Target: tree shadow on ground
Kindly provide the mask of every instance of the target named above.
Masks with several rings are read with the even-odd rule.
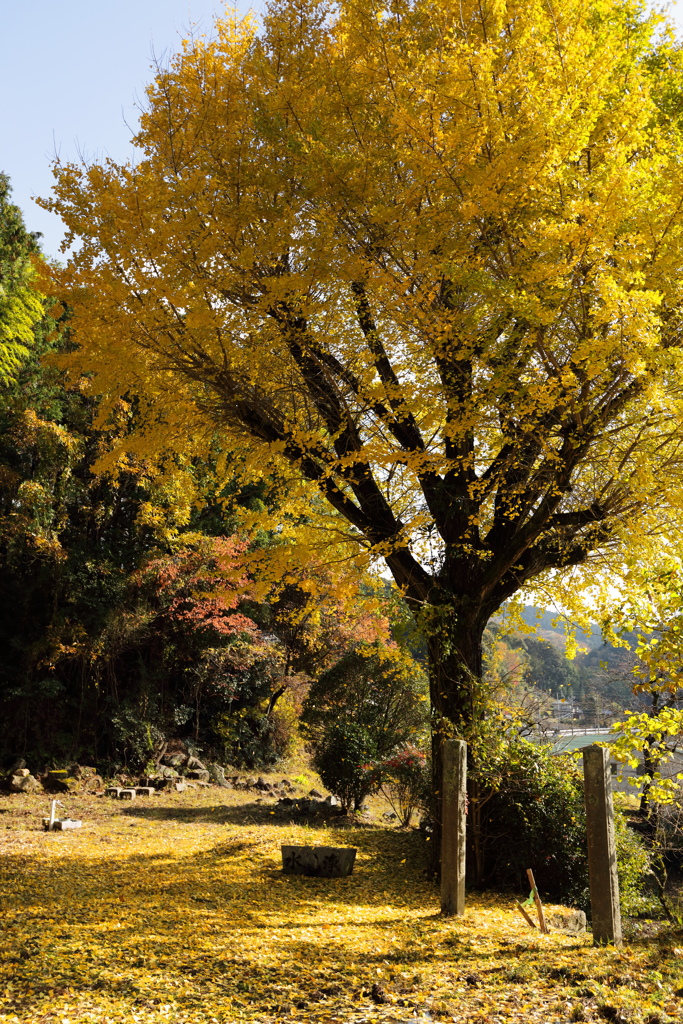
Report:
[[[213,806],[159,806],[134,803],[121,810],[124,816],[154,821],[173,820],[184,823],[207,822],[241,825],[263,825],[288,827],[300,825],[312,828],[322,828],[329,827],[355,829],[360,828],[386,831],[386,827],[377,823],[365,821],[357,816],[342,814],[333,808],[312,814],[304,814],[270,804],[252,802],[236,806],[217,805]]]
[[[408,879],[399,884],[394,876],[399,863],[419,859],[421,836],[380,829],[333,830],[315,829],[317,840],[325,832],[332,846],[344,835],[360,852],[355,875],[334,880],[283,875],[274,862],[272,833],[261,842],[257,829],[199,851],[113,852],[95,860],[72,849],[68,858],[27,855],[5,857],[0,874],[7,925],[6,938],[13,955],[4,968],[19,988],[36,993],[70,991],[92,999],[94,991],[109,999],[119,999],[134,1013],[143,1000],[168,999],[171,991],[178,1009],[190,1010],[202,985],[214,986],[229,978],[230,998],[241,992],[246,1006],[250,1001],[275,1013],[274,982],[286,981],[286,999],[306,999],[333,980],[349,995],[388,954],[396,964],[415,963],[415,927],[435,913],[431,887],[418,883],[412,870]],[[434,952],[422,948],[421,961],[432,963]],[[228,991],[213,996],[220,1003]],[[191,820],[202,820],[199,808]]]

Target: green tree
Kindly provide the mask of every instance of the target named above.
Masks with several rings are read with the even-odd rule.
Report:
[[[395,648],[377,644],[359,644],[350,650],[313,682],[303,706],[302,721],[314,738],[323,735],[333,726],[349,723],[364,730],[371,739],[375,757],[386,758],[402,745],[420,740],[428,723],[428,683],[423,670],[407,653]]]
[[[32,259],[39,256],[38,234],[27,231],[19,208],[10,201],[10,184],[7,175],[0,173],[0,382],[8,382],[15,376],[18,367],[32,344],[36,325],[43,320],[44,312],[42,298],[32,285],[33,276]]]

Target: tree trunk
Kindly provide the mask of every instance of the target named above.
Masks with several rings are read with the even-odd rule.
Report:
[[[471,770],[476,753],[476,738],[479,724],[485,711],[482,677],[482,638],[489,615],[468,598],[451,599],[440,604],[431,606],[423,613],[428,619],[427,640],[432,720],[433,812],[434,826],[432,854],[433,869],[438,875],[441,838],[442,804],[443,742],[445,738],[460,738],[468,741],[468,774]]]

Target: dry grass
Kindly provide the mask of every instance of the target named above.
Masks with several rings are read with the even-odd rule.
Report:
[[[465,918],[453,922],[439,917],[437,894],[424,873],[424,836],[371,823],[293,823],[274,812],[274,800],[255,801],[254,794],[212,789],[123,803],[90,796],[65,797],[66,812],[84,821],[81,831],[46,834],[39,823],[50,802],[45,796],[0,797],[0,893],[3,961],[0,967],[0,1022],[203,1024],[310,1020],[320,1024],[380,1021],[555,1022],[577,1020],[683,1021],[683,958],[675,940],[612,950],[593,950],[588,939],[533,934],[503,898],[471,897]],[[283,875],[280,870],[280,843],[315,843],[358,847],[355,873],[347,879],[325,880]]]

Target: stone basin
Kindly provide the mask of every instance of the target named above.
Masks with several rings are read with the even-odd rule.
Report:
[[[340,848],[325,846],[296,846],[283,844],[281,848],[284,873],[305,875],[311,877],[335,878],[349,876],[352,872],[356,856],[357,848]]]

